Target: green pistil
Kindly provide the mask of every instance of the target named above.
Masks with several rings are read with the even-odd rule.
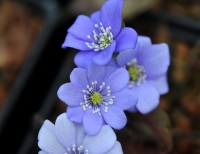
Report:
[[[101,103],[102,99],[102,95],[100,93],[96,92],[94,92],[91,97],[91,100],[94,105],[99,105]]]
[[[107,37],[103,36],[100,41],[99,44],[105,46],[109,45],[111,43],[109,39]]]
[[[139,76],[140,72],[137,67],[129,67],[128,70],[130,76],[130,80],[133,81],[137,80]]]

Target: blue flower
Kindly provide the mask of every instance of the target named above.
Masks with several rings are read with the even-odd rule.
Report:
[[[116,136],[113,130],[107,125],[103,126],[99,133],[95,136],[90,136],[85,133],[83,127],[83,125],[76,123],[71,122],[67,117],[65,112],[64,114],[59,115],[56,120],[55,125],[48,120],[45,120],[39,132],[38,137],[38,145],[41,150],[38,154],[123,154],[122,150],[121,145],[117,140],[116,142]]]
[[[105,65],[109,63],[112,58],[113,52],[119,52],[126,49],[134,48],[137,40],[137,35],[136,31],[131,28],[126,27],[122,28],[122,12],[123,0],[107,0],[103,5],[100,11],[93,13],[90,18],[84,15],[79,15],[73,25],[68,29],[68,33],[63,44],[62,43],[62,48],[70,47],[75,48],[81,50],[75,57],[75,62],[77,66],[87,65],[88,61],[90,59],[94,62],[99,65]]]
[[[128,71],[130,76],[129,87],[133,92],[137,93],[138,97],[138,103],[127,111],[139,111],[144,114],[148,113],[157,107],[159,103],[159,99],[160,95],[168,92],[167,72],[170,62],[170,58],[168,45],[164,43],[158,44],[152,44],[150,38],[143,36],[139,36],[137,44],[135,49],[129,49],[125,51],[119,53],[119,54],[115,61],[118,67],[125,67]]]
[[[99,66],[92,62],[87,70],[80,68],[75,68],[70,75],[71,82],[61,85],[57,93],[59,98],[68,105],[67,110],[67,115],[70,120],[79,123],[83,123],[86,133],[90,135],[94,135],[98,133],[103,125],[107,124],[116,129],[122,129],[126,125],[127,121],[126,116],[123,111],[128,109],[132,106],[137,103],[137,96],[131,90],[126,87],[129,81],[129,75],[126,69],[122,68],[117,68],[109,65],[107,66]]]

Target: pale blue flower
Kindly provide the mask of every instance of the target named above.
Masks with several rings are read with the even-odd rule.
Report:
[[[115,61],[118,67],[125,67],[128,71],[130,76],[130,80],[128,85],[130,89],[138,95],[138,103],[134,106],[127,111],[139,111],[144,114],[148,113],[154,109],[158,106],[159,102],[160,95],[168,92],[167,72],[170,62],[170,58],[168,45],[164,43],[156,44],[152,44],[150,38],[143,36],[139,36],[137,44],[135,49],[130,49],[119,53],[119,54]]]
[[[109,65],[107,66],[99,66],[92,62],[87,70],[80,68],[75,68],[72,72],[70,76],[71,83],[62,84],[57,93],[59,98],[68,105],[67,110],[67,115],[70,120],[79,123],[83,123],[84,128],[87,134],[91,135],[95,135],[100,131],[102,126],[106,124],[110,126],[115,129],[121,129],[126,125],[127,119],[124,110],[126,110],[137,103],[137,98],[136,94],[126,87],[129,81],[129,75],[126,69],[122,68],[117,68]]]
[[[75,57],[75,62],[77,66],[87,65],[87,64],[90,59],[94,62],[99,65],[105,65],[109,63],[112,58],[113,52],[119,52],[126,49],[134,48],[137,40],[137,34],[135,30],[131,28],[126,27],[122,28],[122,12],[123,0],[107,0],[103,5],[100,11],[95,12],[89,17],[83,15],[79,15],[73,25],[68,29],[68,33],[62,46],[63,48],[70,47],[81,50]]]
[[[103,126],[99,133],[95,136],[90,136],[85,133],[82,124],[74,123],[67,118],[66,113],[62,113],[64,114],[59,115],[56,120],[55,125],[48,120],[45,120],[39,132],[38,137],[38,145],[41,150],[38,154],[123,154],[122,150],[121,145],[117,140],[116,142],[116,136],[113,130],[107,125]]]

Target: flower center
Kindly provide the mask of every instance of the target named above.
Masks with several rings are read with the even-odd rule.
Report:
[[[102,36],[99,42],[100,46],[104,46],[104,47],[108,45],[110,45],[111,42],[110,41],[107,37],[103,36]]]
[[[134,59],[127,63],[126,67],[128,71],[130,76],[129,87],[132,87],[135,83],[138,87],[139,86],[141,82],[145,82],[146,77],[147,77],[145,73],[145,68],[144,70],[143,66],[137,65],[137,61],[134,57]]]
[[[67,148],[68,152],[63,153],[66,154],[89,154],[89,151],[86,149],[87,150],[83,151],[83,146],[81,145],[77,148],[75,144],[73,144],[71,148]]]
[[[93,26],[97,29],[93,30],[93,37],[92,39],[90,35],[87,36],[87,38],[88,38],[90,42],[86,42],[86,45],[91,49],[92,49],[97,52],[97,51],[104,50],[106,48],[112,43],[113,39],[113,35],[111,31],[110,30],[112,29],[111,26],[109,26],[105,28],[101,22],[100,21],[100,26],[97,24],[96,24]]]
[[[94,105],[100,104],[102,100],[102,97],[100,93],[98,92],[94,92],[91,96],[91,100]]]
[[[86,88],[88,89],[81,91],[84,93],[83,98],[84,98],[84,102],[81,102],[80,104],[82,107],[84,111],[91,108],[93,113],[99,113],[97,114],[101,115],[100,111],[101,109],[105,112],[108,112],[108,105],[110,105],[114,103],[113,99],[116,97],[111,95],[111,91],[109,86],[106,87],[106,86],[105,82],[101,82],[103,83],[98,87],[97,85],[97,81],[95,81],[91,83],[91,86],[87,85]]]
[[[139,77],[140,73],[139,69],[136,67],[129,67],[128,70],[130,76],[130,80],[134,81]]]

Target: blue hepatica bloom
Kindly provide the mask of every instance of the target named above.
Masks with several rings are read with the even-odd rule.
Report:
[[[106,124],[116,129],[122,129],[125,125],[127,123],[127,119],[125,114],[123,111],[128,109],[137,103],[137,95],[127,88],[127,85],[129,81],[129,75],[127,70],[123,68],[116,68],[110,65],[106,66],[99,66],[92,62],[89,66],[87,70],[80,68],[75,68],[72,72],[70,76],[71,83],[62,84],[57,93],[59,98],[68,105],[67,110],[67,115],[70,120],[79,123],[83,123],[84,128],[87,134],[94,135],[98,133],[101,129],[102,125]]]
[[[138,97],[138,103],[127,111],[139,111],[144,114],[148,113],[157,107],[159,103],[159,99],[160,95],[168,92],[167,72],[170,62],[170,58],[168,45],[164,43],[158,44],[152,44],[150,38],[143,36],[139,36],[137,44],[135,49],[130,49],[119,53],[118,57],[116,58],[116,62],[119,67],[125,67],[128,71],[130,76],[130,80],[128,85],[131,90],[137,93]]]
[[[122,150],[121,145],[117,140],[116,142],[116,136],[113,130],[107,125],[103,126],[99,133],[95,136],[90,136],[85,133],[82,124],[74,123],[69,120],[66,115],[66,113],[62,113],[64,114],[59,115],[56,120],[55,125],[48,120],[45,120],[39,132],[38,137],[38,145],[41,150],[38,154],[123,154]]]
[[[119,52],[126,49],[134,48],[137,40],[137,34],[135,30],[131,28],[126,27],[122,28],[122,12],[123,0],[107,0],[103,5],[100,11],[95,12],[89,17],[83,15],[79,15],[73,25],[68,29],[68,33],[63,44],[62,43],[62,48],[70,47],[81,50],[75,57],[75,61],[76,65],[84,67],[83,65],[87,65],[90,58],[94,62],[99,65],[105,65],[109,63],[112,58],[113,52]]]

